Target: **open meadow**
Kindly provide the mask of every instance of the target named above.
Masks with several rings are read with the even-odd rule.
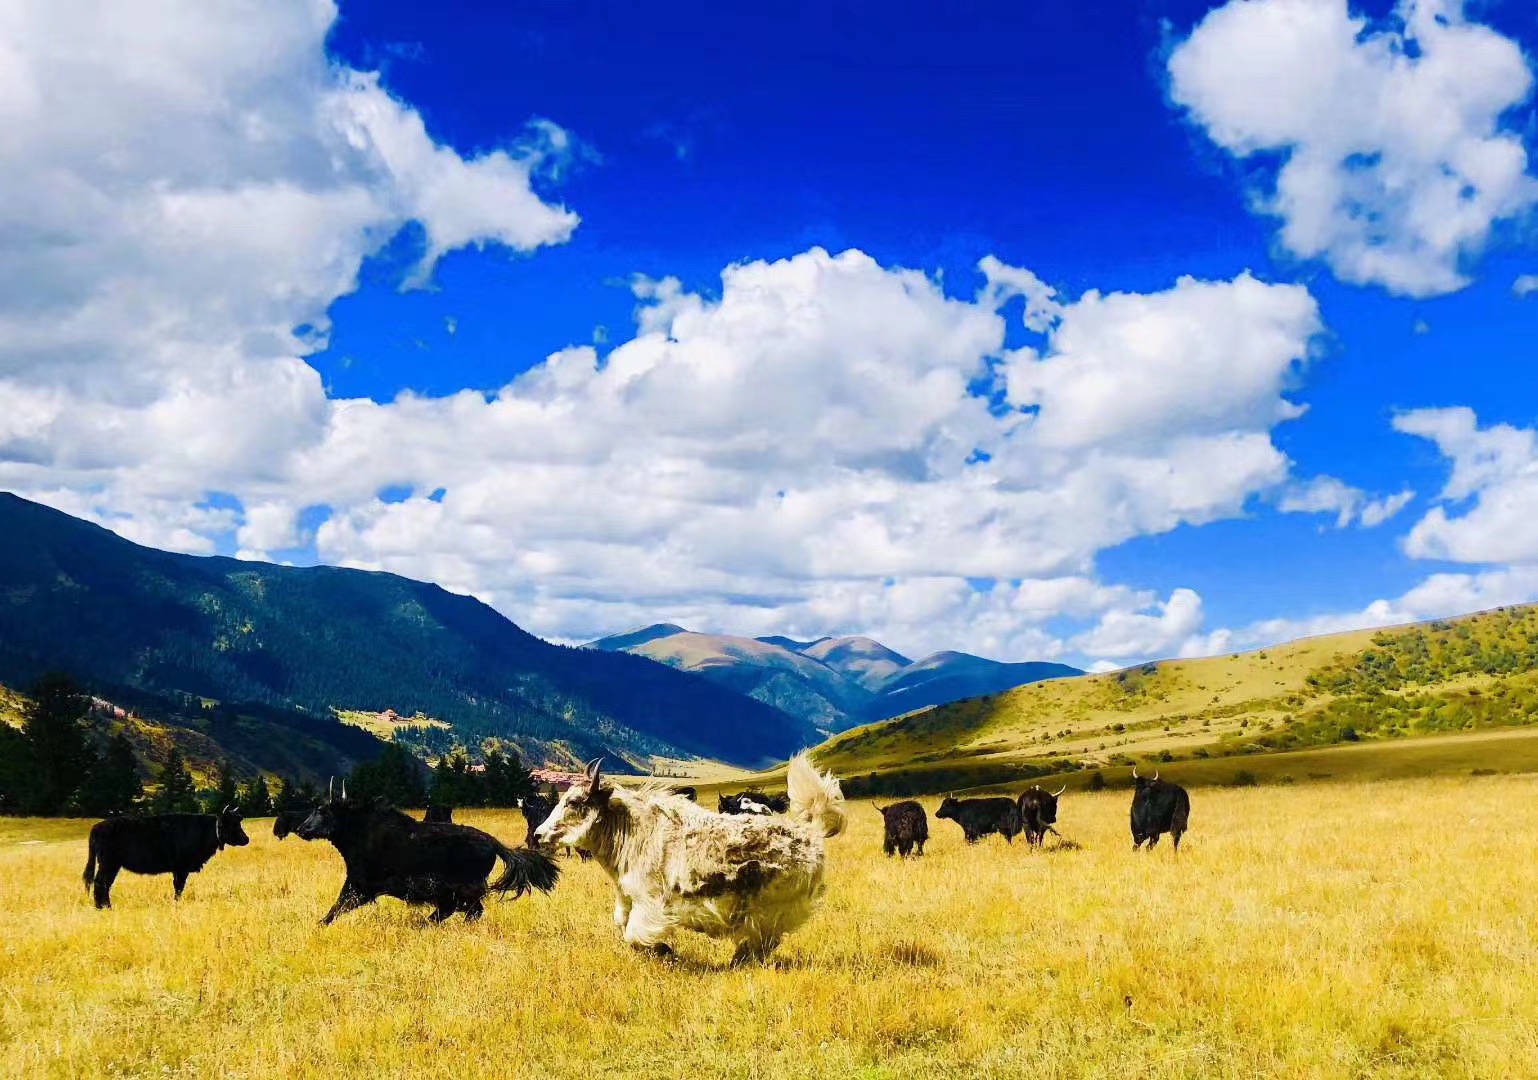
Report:
[[[86,823],[0,819],[0,1075],[36,1077],[638,1077],[1371,1076],[1514,1077],[1538,1074],[1538,777],[1498,776],[1194,790],[1192,830],[1178,859],[1164,842],[1151,856],[1130,851],[1125,790],[1065,796],[1059,827],[1077,845],[1037,853],[993,838],[967,849],[953,823],[931,819],[929,854],[905,863],[880,854],[880,819],[868,803],[851,802],[849,831],[830,842],[827,905],[763,967],[727,968],[729,945],[685,934],[673,964],[627,951],[609,922],[611,891],[600,869],[568,858],[554,894],[491,905],[482,923],[426,926],[426,912],[388,900],[318,927],[341,881],[341,862],[329,844],[272,839],[269,822],[248,822],[252,845],[219,853],[173,905],[169,877],[120,876],[111,912],[93,911],[80,882]],[[517,814],[485,811],[462,817],[511,841],[524,832]]]

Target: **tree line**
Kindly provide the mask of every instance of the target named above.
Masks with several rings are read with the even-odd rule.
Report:
[[[275,790],[260,770],[242,784],[231,761],[220,761],[215,787],[201,792],[179,747],[174,745],[153,778],[153,791],[147,798],[131,743],[122,730],[102,742],[89,725],[92,699],[65,674],[43,675],[27,689],[21,729],[0,723],[0,813],[34,816],[94,816],[130,812],[212,812],[233,805],[249,818],[316,805],[324,796],[311,781],[279,778]],[[536,790],[529,772],[516,754],[488,750],[481,764],[473,767],[465,753],[443,754],[430,772],[405,746],[390,742],[374,760],[358,763],[344,779],[350,798],[382,797],[395,806],[417,808],[430,804],[454,807],[511,807]]]

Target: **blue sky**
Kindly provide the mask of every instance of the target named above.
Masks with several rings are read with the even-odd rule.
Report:
[[[1538,506],[1531,442],[1538,298],[1515,283],[1535,272],[1532,81],[1538,14],[1529,5],[1239,0],[1221,4],[976,4],[959,16],[927,5],[821,6],[753,14],[700,6],[297,4],[235,37],[193,4],[168,19],[206,55],[189,60],[154,29],[122,50],[161,59],[182,77],[157,83],[128,66],[66,92],[72,39],[42,18],[10,48],[35,62],[0,101],[38,114],[23,147],[36,177],[57,170],[115,200],[124,235],[86,250],[91,270],[62,263],[38,230],[11,229],[5,272],[36,284],[27,310],[91,314],[80,332],[0,338],[0,399],[19,420],[0,426],[0,485],[99,520],[141,541],[187,550],[388,568],[482,595],[535,632],[573,640],[660,618],[726,633],[874,633],[913,653],[957,646],[1012,660],[1048,656],[1103,666],[1538,597],[1538,532],[1504,527]],[[680,369],[618,390],[555,378],[554,353],[600,374],[620,356]],[[12,191],[14,214],[72,236],[100,226],[39,189]],[[993,382],[994,422],[960,399],[929,414],[916,384],[943,397],[955,375]],[[989,294],[988,256],[1038,281]],[[48,133],[43,122],[73,92],[80,132]],[[73,148],[95,137],[121,147],[109,165],[82,163]],[[989,511],[957,511],[977,483],[988,487]],[[674,360],[652,358],[649,331],[676,345]],[[1199,302],[1176,285],[1185,276],[1214,286]],[[973,443],[997,469],[959,466]],[[1125,293],[1123,308],[1083,300]],[[1455,463],[1474,479],[1449,490]]]

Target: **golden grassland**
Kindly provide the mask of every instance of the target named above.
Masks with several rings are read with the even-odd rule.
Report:
[[[251,846],[220,853],[174,905],[168,878],[119,877],[112,912],[93,911],[80,884],[85,822],[0,821],[0,1075],[24,1077],[689,1077],[1517,1077],[1538,1075],[1538,778],[1468,777],[1197,791],[1184,850],[1130,851],[1126,791],[1065,796],[1060,828],[1078,846],[1038,853],[994,839],[968,849],[951,823],[933,819],[929,855],[906,863],[880,855],[880,819],[867,803],[851,803],[851,829],[830,843],[827,905],[763,967],[727,968],[730,946],[683,934],[676,964],[628,952],[609,923],[611,891],[600,869],[568,859],[556,893],[493,906],[480,924],[425,925],[425,913],[387,900],[322,928],[315,924],[340,886],[340,861],[329,845],[273,840],[266,823],[250,823]],[[462,817],[511,841],[524,831],[517,814],[486,811]]]

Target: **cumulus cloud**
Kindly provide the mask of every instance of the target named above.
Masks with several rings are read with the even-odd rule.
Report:
[[[792,632],[885,628],[895,642],[938,641],[945,624],[973,646],[1057,651],[1033,626],[1057,613],[1146,607],[1152,599],[1087,579],[1095,552],[1132,537],[1240,513],[1247,498],[1285,481],[1289,464],[1269,439],[1272,426],[1300,411],[1284,397],[1320,323],[1304,288],[1266,285],[1245,274],[1231,282],[1181,281],[1162,294],[1089,294],[1056,310],[1041,347],[1007,353],[997,304],[1016,294],[1006,290],[956,300],[922,272],[884,267],[857,250],[835,255],[816,249],[788,259],[728,267],[718,300],[683,291],[676,282],[639,282],[638,334],[602,356],[589,347],[563,349],[488,399],[480,394],[339,403],[328,439],[301,455],[291,483],[340,508],[316,537],[324,557],[425,575],[483,593],[546,632],[593,636],[647,612],[729,628]],[[383,483],[447,494],[386,504],[372,496]],[[1011,407],[993,409],[974,383],[991,380]]]
[[[1282,512],[1313,513],[1332,513],[1336,515],[1335,527],[1344,528],[1355,522],[1366,528],[1372,528],[1391,518],[1407,505],[1414,496],[1413,490],[1404,490],[1392,495],[1374,497],[1334,477],[1318,476],[1307,481],[1289,485],[1282,493],[1277,505]]]
[[[1178,588],[1152,613],[1142,613],[1125,609],[1108,611],[1094,627],[1074,640],[1074,645],[1086,655],[1102,657],[1127,658],[1164,655],[1174,650],[1203,625],[1203,606],[1200,596],[1191,589]]]
[[[131,506],[137,519],[177,496],[277,476],[291,448],[323,441],[333,411],[316,373],[301,358],[323,343],[329,303],[353,288],[360,261],[410,221],[419,222],[425,241],[419,279],[446,250],[494,243],[522,251],[565,240],[577,217],[534,193],[531,174],[565,153],[570,140],[556,126],[541,122],[509,145],[469,159],[430,138],[418,113],[391,96],[374,76],[328,61],[323,44],[337,10],[326,0],[266,5],[170,0],[149,17],[132,6],[45,2],[10,4],[1,9],[0,108],[7,134],[0,142],[0,483],[11,488],[96,490],[104,517]]]
[[[1521,134],[1503,124],[1503,116],[1528,100],[1533,80],[1518,44],[1465,17],[1459,0],[1401,0],[1390,19],[1376,24],[1351,13],[1345,0],[1233,0],[1208,14],[1168,58],[1170,96],[1216,144],[1240,159],[1259,158],[1265,175],[1272,157],[1280,159],[1271,184],[1253,194],[1257,210],[1281,219],[1280,244],[1295,256],[1324,259],[1340,279],[1415,297],[1453,292],[1467,283],[1466,266],[1485,244],[1495,223],[1523,214],[1538,198],[1538,184],[1529,176]]]
[[[1411,530],[1403,543],[1410,556],[1470,563],[1538,563],[1538,431],[1501,424],[1481,428],[1471,408],[1418,409],[1395,417],[1395,429],[1433,441],[1453,465],[1439,502]]]
[[[1538,274],[1525,274],[1517,277],[1512,283],[1512,291],[1515,296],[1522,298],[1538,291]]]

